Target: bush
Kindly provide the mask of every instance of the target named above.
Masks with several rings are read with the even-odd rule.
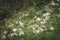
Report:
[[[1,3],[0,7],[1,11],[0,9],[0,40],[60,40],[60,28],[59,30],[60,26],[60,21],[59,23],[60,19],[60,8],[59,4],[60,0],[53,0],[55,1],[49,0],[1,0],[1,1],[0,5]]]

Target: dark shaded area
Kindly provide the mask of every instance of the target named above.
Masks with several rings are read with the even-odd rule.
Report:
[[[3,20],[10,17],[11,15],[8,11],[4,10],[0,15],[0,20]]]
[[[13,13],[15,9],[17,11],[23,8],[23,0],[0,0],[0,20],[2,21],[7,18],[9,18],[15,13]]]

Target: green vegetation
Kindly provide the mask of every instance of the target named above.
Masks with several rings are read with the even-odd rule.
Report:
[[[0,0],[0,40],[60,40],[60,0]]]

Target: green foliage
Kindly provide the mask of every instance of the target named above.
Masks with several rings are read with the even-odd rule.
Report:
[[[60,40],[60,5],[59,4],[60,0],[59,1],[55,0],[52,2],[54,2],[56,3],[52,5],[51,2],[52,0],[0,0],[1,1],[0,4],[0,10],[1,8],[0,13],[0,40]],[[57,4],[59,5],[56,5]]]

